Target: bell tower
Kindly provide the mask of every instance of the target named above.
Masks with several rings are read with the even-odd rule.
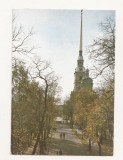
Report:
[[[91,89],[93,88],[93,81],[89,76],[89,69],[85,69],[84,66],[84,61],[83,57],[82,53],[83,55],[82,44],[82,20],[83,10],[81,10],[81,18],[80,33],[80,43],[79,50],[79,54],[77,62],[77,66],[74,73],[75,78],[74,83],[74,91],[75,91],[83,87],[85,87]]]
[[[80,88],[81,86],[82,80],[85,75],[84,61],[82,53],[83,52],[82,49],[82,18],[83,10],[81,10],[81,18],[80,33],[80,43],[79,50],[79,54],[77,62],[77,66],[75,70],[74,76],[75,76],[74,86],[74,90],[76,90]]]

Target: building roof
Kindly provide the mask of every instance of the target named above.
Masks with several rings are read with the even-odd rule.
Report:
[[[57,117],[56,116],[55,121],[59,122],[63,121],[63,118],[61,117]]]

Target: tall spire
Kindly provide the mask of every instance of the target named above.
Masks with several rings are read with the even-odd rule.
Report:
[[[79,55],[82,56],[82,18],[83,10],[81,10],[81,21],[80,34],[80,44]]]

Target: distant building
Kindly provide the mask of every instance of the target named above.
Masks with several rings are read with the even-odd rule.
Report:
[[[82,48],[82,10],[81,12],[81,20],[80,35],[80,43],[79,54],[77,62],[77,66],[75,70],[74,77],[75,77],[74,84],[74,91],[75,91],[83,87],[86,87],[90,89],[93,89],[93,81],[89,76],[89,71],[88,67],[86,70],[84,66],[84,61],[82,53],[83,53]]]
[[[55,120],[57,123],[63,123],[63,118],[61,117],[56,117]]]

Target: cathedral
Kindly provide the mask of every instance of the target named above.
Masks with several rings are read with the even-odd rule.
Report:
[[[93,81],[89,76],[89,71],[88,67],[87,70],[84,66],[84,61],[82,53],[83,53],[82,48],[82,10],[81,13],[81,20],[80,35],[80,43],[79,54],[77,62],[77,66],[74,73],[75,78],[74,83],[74,91],[79,90],[81,88],[85,87],[91,89],[93,89]]]

